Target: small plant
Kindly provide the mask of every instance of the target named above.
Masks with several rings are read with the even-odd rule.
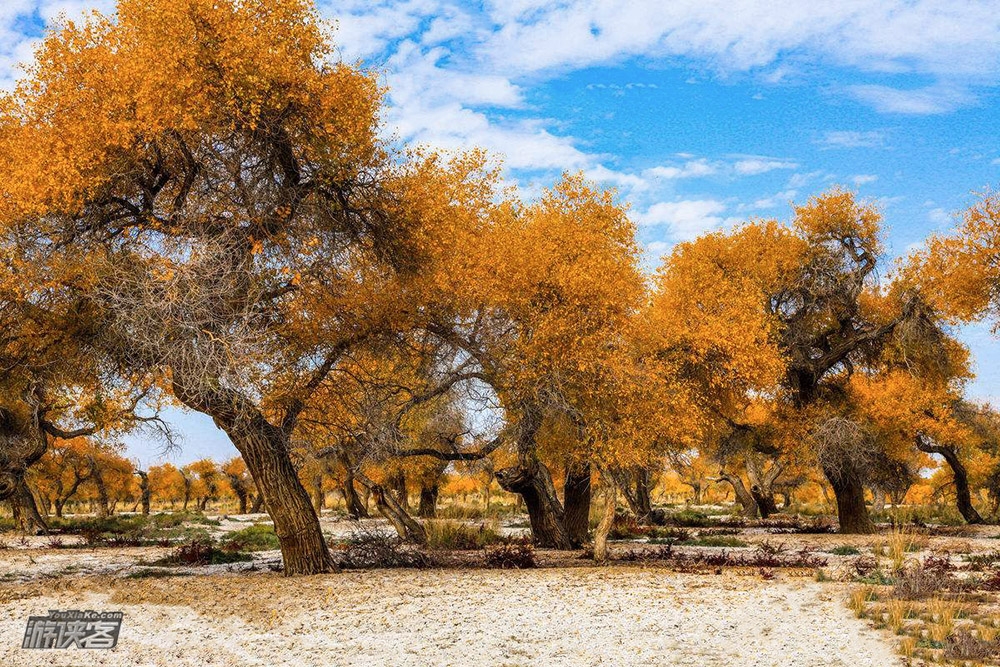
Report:
[[[423,568],[431,566],[433,562],[427,554],[411,546],[403,544],[399,538],[376,528],[361,527],[357,529],[348,542],[333,552],[334,559],[341,568],[352,569],[390,568],[406,567]]]
[[[275,550],[280,548],[279,540],[272,525],[266,524],[256,524],[230,533],[222,544],[222,548],[227,551],[262,551]]]
[[[868,587],[862,587],[852,590],[849,597],[848,606],[855,614],[856,618],[864,618],[867,603],[876,599],[876,595],[873,588]]]
[[[908,606],[903,600],[893,599],[888,602],[886,609],[886,625],[893,633],[898,634],[901,632],[904,621],[908,613]]]
[[[686,546],[740,548],[749,546],[746,542],[736,537],[728,536],[707,535],[706,536],[685,540],[679,543]]]
[[[446,520],[427,520],[424,525],[428,540],[427,545],[430,549],[453,550],[473,550],[480,549],[489,544],[493,544],[503,540],[494,522],[484,522],[477,525],[472,525],[458,521]]]
[[[508,569],[529,569],[538,567],[533,546],[528,541],[513,541],[489,547],[484,550],[484,563],[487,568]]]
[[[61,537],[53,536],[48,540],[47,546],[52,549],[61,549],[65,547],[65,545]]]
[[[178,546],[172,554],[152,564],[157,565],[191,566],[223,564],[238,562],[245,562],[253,559],[250,555],[244,553],[224,551],[218,548],[209,540],[197,539]]]
[[[846,545],[841,545],[828,550],[828,553],[835,555],[841,556],[856,555],[860,554],[860,550],[854,546]]]

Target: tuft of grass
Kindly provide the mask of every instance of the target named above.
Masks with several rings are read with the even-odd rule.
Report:
[[[252,561],[252,556],[241,552],[227,551],[220,549],[210,540],[196,540],[180,545],[173,553],[154,562],[153,565],[170,566],[188,566],[225,564]]]
[[[839,556],[858,555],[861,553],[859,549],[853,546],[847,545],[841,545],[828,550],[827,552]]]
[[[435,519],[426,521],[424,525],[428,537],[427,547],[436,550],[474,550],[481,549],[488,545],[502,542],[504,538],[499,534],[496,522],[484,522],[477,525],[471,525],[460,521]]]
[[[748,543],[736,537],[730,536],[722,536],[708,535],[695,538],[691,538],[678,543],[687,546],[714,547],[735,548],[748,547]]]
[[[137,579],[160,578],[183,576],[191,576],[191,573],[178,571],[162,568],[145,568],[131,572],[125,577],[128,579]]]

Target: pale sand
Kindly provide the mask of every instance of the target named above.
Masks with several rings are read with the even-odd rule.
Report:
[[[780,575],[775,582],[749,576],[681,574],[658,568],[587,568],[517,571],[473,570],[381,570],[289,580],[271,573],[200,576],[150,580],[99,578],[74,582],[65,577],[32,585],[43,594],[0,603],[0,665],[166,665],[173,667],[192,665],[421,665],[559,665],[824,666],[877,667],[903,664],[892,651],[891,638],[855,619],[844,604],[845,586]],[[121,640],[115,651],[83,650],[42,651],[19,649],[28,615],[69,608],[125,611]]]

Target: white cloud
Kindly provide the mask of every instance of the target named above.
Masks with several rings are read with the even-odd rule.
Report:
[[[884,145],[885,137],[883,133],[879,131],[826,131],[823,135],[816,143],[825,148],[846,148],[879,147]]]
[[[689,160],[680,166],[660,166],[652,168],[648,170],[648,175],[658,178],[671,180],[676,179],[700,177],[711,175],[717,173],[717,167],[704,159]]]
[[[936,86],[914,89],[899,89],[881,85],[856,85],[848,88],[849,92],[858,99],[871,105],[879,112],[914,115],[926,115],[947,113],[972,102],[974,98],[968,91],[952,87]]]
[[[868,174],[859,174],[861,175],[856,175],[851,178],[851,182],[856,186],[859,186],[877,181],[879,176]]]
[[[726,204],[720,201],[711,199],[698,199],[655,203],[645,211],[635,216],[638,223],[643,226],[667,226],[669,238],[679,241],[689,240],[728,223],[736,222],[735,218],[725,218],[719,215],[727,210]]]
[[[943,208],[938,207],[929,210],[927,216],[930,221],[939,227],[943,227],[951,225],[953,221],[952,214]]]
[[[798,167],[797,163],[788,160],[771,158],[751,157],[736,161],[733,166],[736,172],[741,175],[756,175],[779,169],[794,169]]]
[[[795,199],[797,192],[794,188],[777,193],[770,197],[759,199],[753,202],[748,206],[742,208],[752,210],[763,210],[772,209],[781,206],[787,205]]]

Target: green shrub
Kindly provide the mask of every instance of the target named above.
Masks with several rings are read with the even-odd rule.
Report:
[[[859,549],[855,547],[848,545],[841,545],[828,550],[827,552],[836,555],[842,556],[853,555],[857,555],[861,553]]]
[[[749,546],[746,542],[738,538],[731,536],[722,536],[708,535],[686,540],[678,543],[687,546],[739,548]]]
[[[198,539],[178,546],[173,553],[152,563],[153,565],[170,566],[212,565],[251,561],[253,556],[240,552],[219,549],[211,540],[202,540]]]
[[[228,534],[223,543],[223,548],[230,551],[263,551],[279,549],[280,543],[272,524],[256,524]]]

